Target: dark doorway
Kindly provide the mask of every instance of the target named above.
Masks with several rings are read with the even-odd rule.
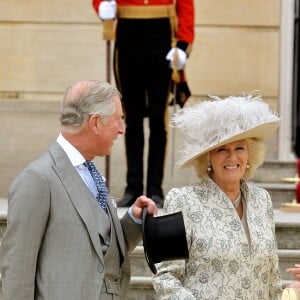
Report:
[[[300,102],[299,79],[299,0],[295,0],[294,28],[294,59],[293,82],[293,92],[292,125],[292,139],[293,149],[297,157],[300,158]]]

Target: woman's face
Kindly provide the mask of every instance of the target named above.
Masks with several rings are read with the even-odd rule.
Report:
[[[242,178],[246,171],[247,165],[249,158],[249,154],[248,145],[246,140],[241,140],[226,144],[215,149],[209,152],[209,156],[212,169],[211,176],[214,181],[220,186],[224,186],[235,183],[239,183],[240,179]]]

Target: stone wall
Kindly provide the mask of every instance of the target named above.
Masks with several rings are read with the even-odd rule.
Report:
[[[0,93],[19,98],[36,96],[40,101],[43,94],[55,99],[58,94],[62,93],[69,82],[82,78],[93,78],[102,79],[106,78],[105,66],[106,42],[102,40],[102,26],[93,9],[90,1],[54,0],[46,3],[36,0],[25,1],[15,0],[5,0],[0,2],[0,35],[1,39],[0,52],[1,59],[0,82]],[[214,0],[195,0],[196,14],[196,35],[193,51],[187,65],[187,75],[194,97],[205,97],[209,94],[225,95],[259,90],[275,107],[278,97],[280,9],[280,0],[247,0],[243,1],[233,0],[218,1]]]
[[[1,150],[0,161],[0,197],[6,197],[9,183],[23,167],[47,148],[48,144],[55,139],[59,131],[58,122],[59,103],[66,88],[71,82],[81,79],[106,79],[106,58],[107,44],[102,38],[102,24],[98,19],[89,1],[54,0],[46,2],[38,0],[2,0],[0,4],[0,122]],[[246,0],[242,1],[234,0],[219,1],[215,0],[195,0],[196,12],[196,36],[192,53],[187,64],[187,77],[192,93],[191,103],[206,98],[208,94],[224,96],[257,90],[263,95],[265,99],[274,109],[278,108],[280,21],[280,0]],[[119,138],[112,153],[111,162],[112,189],[117,198],[121,196],[125,183],[125,174],[126,170],[123,138]],[[191,181],[194,176],[189,171],[172,175],[172,143],[170,135],[166,165],[165,188]],[[277,135],[270,142],[267,158],[277,159]],[[176,134],[176,152],[180,147],[180,138]],[[105,162],[100,159],[96,162],[103,167]]]

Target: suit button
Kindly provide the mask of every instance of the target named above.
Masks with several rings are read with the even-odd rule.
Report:
[[[103,271],[103,267],[104,266],[100,265],[97,267],[97,271],[100,273],[104,272]]]

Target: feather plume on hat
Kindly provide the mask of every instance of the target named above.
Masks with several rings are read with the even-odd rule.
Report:
[[[267,103],[263,102],[261,96],[246,95],[248,96],[232,96],[222,99],[216,96],[210,96],[211,100],[207,100],[193,106],[185,107],[173,116],[171,120],[171,125],[179,129],[185,138],[184,148],[181,152],[182,155],[177,164],[181,167],[192,166],[191,162],[198,157],[219,146],[235,141],[248,138],[255,138],[263,141],[271,137],[279,125],[280,118],[274,113],[271,110]]]

